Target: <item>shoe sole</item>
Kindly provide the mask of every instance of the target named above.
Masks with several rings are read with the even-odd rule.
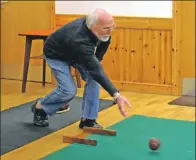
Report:
[[[58,114],[61,114],[69,111],[70,110],[69,106],[67,109],[60,111],[55,112]]]
[[[80,129],[84,129],[82,128],[87,127],[99,129],[103,129],[103,127],[96,127],[83,125],[79,124],[78,128],[79,126]]]

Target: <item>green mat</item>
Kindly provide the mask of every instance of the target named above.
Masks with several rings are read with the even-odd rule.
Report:
[[[42,159],[45,160],[84,160],[195,160],[195,123],[193,122],[162,119],[150,117],[135,115],[107,128],[117,130],[117,136],[113,137],[100,135],[91,135],[87,137],[91,139],[95,139],[99,142],[97,146],[92,146],[80,144],[73,144],[47,156]],[[156,151],[151,151],[148,146],[148,140],[153,137],[158,138],[161,142],[161,147]]]

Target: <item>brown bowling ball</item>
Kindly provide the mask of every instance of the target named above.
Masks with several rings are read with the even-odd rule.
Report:
[[[155,150],[157,150],[160,146],[160,141],[158,139],[154,138],[152,138],[151,140],[150,138],[149,145],[150,149],[154,151]]]

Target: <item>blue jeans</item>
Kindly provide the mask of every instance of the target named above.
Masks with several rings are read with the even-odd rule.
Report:
[[[51,116],[56,113],[56,111],[60,109],[64,104],[68,104],[75,96],[77,91],[77,88],[70,71],[70,67],[69,63],[62,61],[54,59],[50,59],[45,57],[46,62],[47,62],[51,69],[57,81],[57,87],[49,94],[40,100],[41,106],[47,114]],[[82,78],[86,83],[84,87],[83,99],[82,106],[82,117],[85,118],[92,119],[96,119],[98,115],[99,107],[99,97],[100,85],[95,81],[93,79],[88,73],[85,69],[85,67],[81,65],[77,64],[76,63],[73,67],[77,68],[80,73]]]

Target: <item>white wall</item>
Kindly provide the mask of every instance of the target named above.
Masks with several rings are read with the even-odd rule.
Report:
[[[122,16],[126,16],[147,17],[158,17],[171,18],[172,16],[172,1],[55,1],[56,5],[56,14],[86,14],[91,10],[94,8],[99,7],[109,9],[112,13],[113,15]]]

